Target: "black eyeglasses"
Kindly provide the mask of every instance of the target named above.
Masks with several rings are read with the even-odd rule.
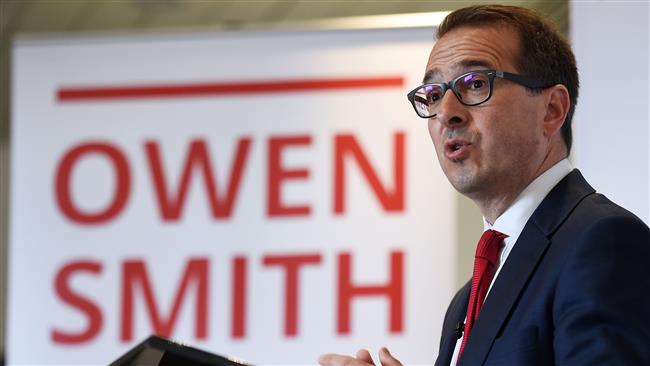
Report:
[[[523,76],[498,70],[482,70],[478,71],[473,71],[463,74],[452,80],[446,83],[428,83],[420,86],[409,92],[407,96],[418,115],[423,118],[430,118],[437,115],[440,103],[439,102],[443,97],[447,90],[451,90],[457,98],[463,105],[470,106],[475,106],[484,103],[491,97],[493,88],[493,82],[495,77],[506,79],[531,89],[542,89],[555,85],[545,83]]]

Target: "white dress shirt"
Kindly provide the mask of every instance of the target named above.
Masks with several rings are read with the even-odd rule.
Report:
[[[507,235],[497,263],[496,271],[488,290],[488,294],[502,267],[520,235],[525,225],[535,210],[552,189],[558,183],[574,169],[568,159],[563,159],[543,173],[527,186],[515,200],[511,206],[500,216],[496,220],[493,225],[483,218],[484,226],[484,231],[492,229]],[[450,364],[452,366],[457,364],[459,351],[463,338],[459,338],[456,343],[453,355]]]

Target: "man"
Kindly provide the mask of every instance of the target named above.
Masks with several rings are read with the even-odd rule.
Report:
[[[578,78],[574,57],[568,44],[533,12],[522,8],[506,6],[474,6],[452,12],[438,28],[438,38],[427,63],[423,85],[408,94],[419,117],[428,118],[428,127],[441,167],[454,188],[474,201],[484,215],[485,231],[478,245],[473,277],[453,298],[445,316],[437,365],[650,365],[650,230],[641,220],[594,191],[567,159],[571,146],[571,120],[578,95]],[[362,350],[354,357],[330,354],[321,356],[320,365],[365,365],[374,363],[367,350]],[[379,362],[385,366],[401,365],[386,349],[379,350]]]

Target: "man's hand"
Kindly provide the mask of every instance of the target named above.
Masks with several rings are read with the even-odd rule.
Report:
[[[375,365],[369,352],[365,349],[361,349],[356,353],[356,357],[334,354],[325,354],[319,357],[318,362],[321,366],[364,366]],[[402,366],[401,362],[393,357],[390,353],[387,348],[383,347],[379,350],[379,361],[382,366]]]

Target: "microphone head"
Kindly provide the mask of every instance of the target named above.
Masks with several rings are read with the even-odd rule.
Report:
[[[457,338],[458,339],[462,338],[464,330],[465,325],[464,322],[460,321],[459,321],[456,326],[455,330],[455,334]]]

